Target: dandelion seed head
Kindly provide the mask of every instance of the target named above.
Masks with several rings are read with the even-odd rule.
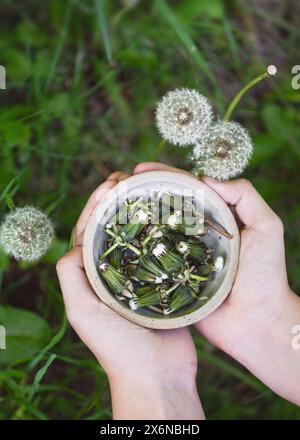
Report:
[[[0,244],[4,251],[4,252],[13,257],[17,260],[33,262],[41,258],[49,249],[54,237],[54,229],[51,221],[43,212],[36,208],[28,206],[21,208],[16,208],[9,213],[7,215],[0,229]]]
[[[267,71],[269,75],[274,76],[276,75],[277,71],[277,67],[274,65],[270,65],[267,67]]]
[[[221,180],[225,180],[240,175],[246,167],[252,155],[253,148],[251,139],[246,129],[236,122],[221,122],[212,126],[200,143],[195,147],[197,156],[194,171],[196,174],[201,173],[210,177]]]
[[[191,156],[191,160],[193,160],[194,161],[199,159],[203,154],[203,147],[201,143],[199,143],[194,146],[192,155]]]
[[[212,121],[212,109],[207,99],[195,90],[184,88],[182,89],[176,89],[167,93],[158,104],[156,110],[156,121],[159,132],[164,139],[176,145],[192,145],[201,137]]]

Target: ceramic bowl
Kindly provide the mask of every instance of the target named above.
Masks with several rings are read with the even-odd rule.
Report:
[[[222,198],[211,188],[192,176],[171,172],[152,171],[133,176],[118,184],[106,194],[104,198],[95,208],[89,219],[84,235],[83,248],[84,264],[87,276],[95,292],[106,305],[119,314],[130,321],[141,326],[158,329],[169,329],[182,327],[190,325],[208,316],[223,302],[230,292],[234,281],[238,265],[240,240],[238,228],[231,211]],[[140,309],[136,311],[131,310],[124,301],[120,301],[112,294],[100,275],[97,266],[99,266],[99,256],[103,253],[106,238],[105,227],[116,211],[119,203],[127,198],[146,197],[155,192],[167,192],[177,194],[184,194],[188,197],[194,197],[198,211],[202,211],[232,235],[231,239],[225,237],[212,229],[204,237],[204,241],[215,249],[215,255],[224,257],[224,268],[219,272],[215,272],[213,279],[207,282],[201,295],[208,297],[206,301],[199,301],[189,308],[169,316],[159,315],[149,310]]]

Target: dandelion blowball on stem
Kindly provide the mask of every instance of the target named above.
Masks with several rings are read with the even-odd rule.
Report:
[[[45,214],[38,209],[33,207],[24,207],[22,208],[16,208],[8,214],[0,228],[0,244],[6,254],[13,256],[17,260],[33,262],[39,259],[48,251],[54,236],[54,229],[51,221]]]
[[[176,89],[167,93],[157,105],[156,114],[156,121],[159,132],[164,139],[176,145],[184,146],[193,144],[201,137],[212,121],[212,109],[207,99],[195,90],[185,88],[181,89]]]
[[[196,164],[193,170],[195,174],[202,174],[220,180],[226,180],[239,175],[244,171],[252,155],[253,148],[251,139],[246,129],[236,122],[220,122],[210,128],[206,135],[199,144],[194,147],[194,159]]]
[[[275,76],[277,72],[277,67],[274,65],[269,65],[267,68],[267,73],[271,76]]]

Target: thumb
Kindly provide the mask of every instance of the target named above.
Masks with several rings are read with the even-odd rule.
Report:
[[[238,179],[227,182],[218,181],[208,177],[204,177],[200,179],[219,194],[225,201],[228,204],[235,207],[236,212],[239,218],[246,227],[246,228],[257,227],[278,219],[277,215],[274,212],[268,205],[256,190],[250,182],[245,179]]]

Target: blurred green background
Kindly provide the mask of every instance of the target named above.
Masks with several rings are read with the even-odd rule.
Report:
[[[8,210],[4,201],[7,195],[13,197],[16,205],[34,204],[48,212],[55,222],[57,238],[49,254],[37,265],[18,264],[0,253],[0,321],[7,326],[9,350],[0,350],[0,419],[105,419],[111,417],[108,383],[103,371],[66,322],[62,299],[55,272],[55,262],[67,249],[71,230],[90,192],[114,170],[130,171],[136,163],[151,159],[160,140],[154,124],[154,104],[169,89],[185,86],[195,88],[211,99],[215,110],[221,116],[229,101],[242,85],[265,70],[267,64],[275,64],[280,72],[275,78],[266,80],[246,95],[233,117],[248,127],[254,139],[255,153],[246,175],[284,221],[289,280],[295,290],[300,292],[299,259],[300,193],[300,134],[299,91],[292,89],[292,66],[300,63],[300,4],[295,0],[233,1],[159,0],[44,0],[2,0],[0,7],[0,63],[7,69],[7,90],[0,90],[0,214],[2,218]],[[208,419],[300,419],[300,410],[276,396],[234,361],[198,337],[200,371],[198,383]],[[186,150],[167,145],[158,160],[190,169],[191,165],[185,156]]]

